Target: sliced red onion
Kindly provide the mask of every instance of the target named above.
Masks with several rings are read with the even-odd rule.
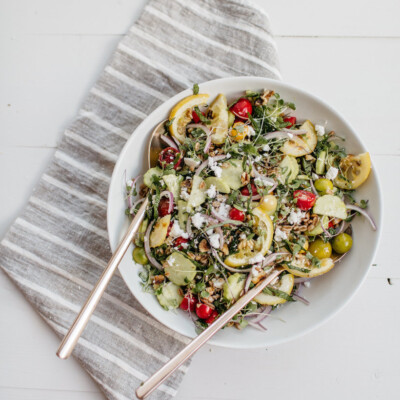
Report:
[[[205,154],[208,154],[211,144],[211,136],[208,136],[205,144],[204,151]]]
[[[135,188],[136,184],[138,180],[141,176],[142,175],[139,175],[131,181],[131,185],[130,186],[131,188],[128,193],[127,198],[128,202],[128,206],[131,210],[133,205],[132,203],[133,193],[133,192]],[[128,182],[126,182],[127,187],[128,186]]]
[[[300,129],[294,130],[286,128],[282,128],[282,131],[286,133],[289,133],[293,135],[302,135],[307,133],[309,131],[302,129]]]
[[[156,268],[161,271],[164,270],[162,266],[152,255],[149,242],[149,239],[152,227],[153,227],[155,220],[153,220],[149,225],[145,233],[144,240],[143,238],[144,243],[144,247],[146,255],[150,263]]]
[[[317,196],[318,196],[318,193],[315,187],[312,179],[310,179],[310,186],[312,190],[313,193]]]
[[[291,294],[292,298],[296,300],[301,302],[306,305],[308,305],[311,303],[308,300],[303,297],[302,297],[297,294]]]
[[[164,141],[168,146],[172,147],[177,150],[179,150],[178,146],[175,144],[174,140],[173,140],[169,137],[165,135],[161,135],[160,137],[162,141]]]
[[[249,322],[248,325],[253,327],[254,328],[263,332],[267,331],[267,328],[266,328],[262,325],[258,323]]]
[[[364,216],[370,223],[373,230],[375,231],[377,228],[377,227],[373,219],[368,213],[367,211],[358,206],[347,204],[346,203],[346,208],[349,210],[353,210],[358,212]]]
[[[134,210],[138,204],[142,203],[145,199],[146,198],[142,198],[138,200],[133,203],[130,209],[130,214],[133,214]]]
[[[288,253],[280,252],[276,252],[271,254],[266,257],[265,258],[262,263],[262,268],[264,268],[270,264],[275,261],[278,256],[290,254]]]
[[[321,220],[321,227],[327,238],[331,238],[332,236],[324,226],[324,225]]]
[[[251,322],[255,323],[259,323],[261,322],[266,318],[267,318],[269,314],[270,314],[272,310],[272,306],[266,306],[262,312]]]
[[[184,158],[184,162],[188,167],[193,168],[195,168],[199,166],[200,165],[200,161],[197,161],[187,157]]]
[[[218,254],[218,253],[212,246],[211,248],[212,254],[223,267],[231,272],[234,272],[247,273],[251,271],[251,268],[244,269],[240,269],[227,266],[222,260]]]
[[[311,280],[311,278],[301,278],[299,277],[294,279],[294,283],[302,283],[307,282]]]
[[[335,258],[334,263],[338,263],[350,252],[347,252],[343,254],[336,259]]]
[[[174,198],[172,192],[168,191],[162,191],[160,194],[160,198],[164,196],[168,197],[169,201],[168,214],[171,214],[173,212],[174,206]]]
[[[203,169],[207,167],[209,160],[210,159],[207,159],[198,167],[195,173],[195,176],[199,175],[202,171]],[[220,155],[213,157],[214,162],[215,161],[219,161],[226,158],[228,156],[226,155]]]
[[[206,126],[202,124],[190,124],[186,126],[188,127],[186,128],[194,128],[192,129],[198,128],[203,130],[207,136],[211,136],[211,132],[209,128]]]

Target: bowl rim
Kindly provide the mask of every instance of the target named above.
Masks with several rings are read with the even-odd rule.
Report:
[[[324,107],[333,114],[335,114],[347,127],[350,132],[359,142],[364,151],[368,151],[363,140],[358,134],[346,117],[340,112],[318,96],[290,83],[265,77],[253,76],[232,76],[201,82],[198,86],[217,84],[243,80],[254,83],[261,82],[263,86],[270,84],[280,86],[310,98]],[[156,115],[166,102],[170,102],[174,104],[184,97],[193,94],[192,89],[188,88],[180,92],[163,102],[148,115],[134,130],[122,149],[115,164],[111,178],[107,198],[107,229],[110,247],[113,253],[117,245],[112,242],[110,233],[111,219],[109,210],[112,193],[113,182],[117,179],[116,175],[120,165],[123,161],[136,131],[140,131],[144,125]],[[364,271],[354,289],[340,305],[332,311],[321,318],[316,322],[294,334],[287,338],[276,339],[268,343],[268,347],[288,342],[299,338],[315,330],[335,316],[346,307],[358,291],[364,282],[371,267],[371,263]],[[380,222],[375,233],[376,237],[373,250],[371,254],[370,262],[375,259],[381,238],[383,220],[384,215],[383,199],[379,175],[375,167],[373,169],[376,182],[379,208],[377,211],[380,217]],[[159,319],[147,308],[146,303],[140,300],[131,289],[122,272],[120,271],[123,279],[129,290],[135,298],[149,314],[164,326],[190,339],[196,337],[196,335],[189,335],[178,327],[171,327]],[[248,343],[244,342],[232,344],[216,342],[212,338],[208,343],[219,347],[241,349],[265,348],[267,346],[257,343]]]

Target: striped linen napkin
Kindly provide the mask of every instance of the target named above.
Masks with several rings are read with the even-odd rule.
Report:
[[[141,121],[158,106],[170,97],[198,82],[235,75],[255,75],[280,79],[275,42],[272,37],[267,15],[244,0],[150,0],[140,17],[120,43],[110,62],[86,98],[77,117],[65,132],[53,160],[40,180],[21,216],[17,218],[0,245],[0,265],[45,320],[61,338],[67,331],[110,258],[110,250],[106,228],[106,200],[113,167],[124,144]],[[113,279],[77,345],[74,355],[99,385],[109,399],[132,399],[137,386],[165,363],[187,343],[188,339],[175,333],[153,319],[134,298],[118,273]],[[170,399],[175,395],[187,368],[186,363],[152,395],[152,399]]]

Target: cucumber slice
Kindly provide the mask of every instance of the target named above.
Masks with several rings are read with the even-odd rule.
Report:
[[[150,188],[153,189],[155,189],[153,182],[154,177],[161,177],[163,173],[161,169],[157,167],[153,167],[155,168],[150,168],[144,175],[143,180],[145,185]]]
[[[187,258],[182,254],[178,252],[174,252],[166,259],[165,268],[165,274],[171,282],[179,286],[183,286],[193,281],[195,277],[196,273],[196,266]]]
[[[218,192],[227,194],[230,193],[230,189],[229,185],[220,178],[214,177],[209,177],[205,179],[205,182],[207,189],[213,184]]]
[[[183,296],[180,288],[172,282],[168,282],[163,285],[161,289],[161,293],[156,295],[159,302],[162,307],[166,310],[170,310],[178,308],[183,300]]]
[[[315,228],[314,228],[310,231],[306,232],[307,235],[311,236],[315,236],[321,234],[323,231],[321,224],[322,224],[325,229],[328,229],[329,223],[329,217],[324,215],[320,220],[318,223]]]
[[[243,186],[241,180],[241,176],[243,172],[242,165],[242,160],[233,159],[226,162],[222,164],[222,170],[220,179],[228,185],[231,189],[236,190]]]
[[[244,288],[245,284],[246,276],[247,275],[239,273],[235,273],[229,277],[226,282],[223,286],[223,295],[224,299],[230,302],[235,301],[239,298],[240,294]]]
[[[182,200],[178,200],[178,204],[177,202],[178,208],[178,219],[179,225],[181,229],[185,229],[186,224],[188,217],[187,206],[187,202],[186,202]]]
[[[295,157],[287,155],[286,155],[280,163],[279,165],[280,173],[280,178],[281,182],[285,182],[290,183],[296,178],[299,172],[299,166]]]
[[[288,301],[280,297],[268,294],[262,292],[253,299],[257,302],[262,305],[275,305],[284,303]],[[276,288],[290,296],[294,285],[294,276],[291,274],[287,274],[280,277],[279,283]]]
[[[333,217],[343,219],[347,219],[347,212],[345,203],[338,197],[333,195],[325,195],[318,198],[313,208],[313,213],[321,215],[325,215],[329,217]]]
[[[151,234],[149,239],[150,247],[153,248],[161,246],[164,242],[166,238],[168,230],[169,225],[170,225],[171,216],[172,215],[168,214],[158,220],[154,226]]]
[[[179,198],[180,190],[180,184],[183,178],[182,176],[178,176],[173,174],[168,174],[170,175],[165,175],[164,174],[163,179],[169,191],[173,193],[174,199],[178,199]]]
[[[316,173],[320,175],[321,175],[324,173],[325,169],[325,163],[327,155],[326,151],[320,151],[317,158],[316,163]]]
[[[194,176],[192,186],[192,188],[188,202],[188,207],[190,208],[194,208],[200,205],[205,201],[206,197],[205,193],[206,187],[206,186],[203,179],[202,178],[198,176]]]

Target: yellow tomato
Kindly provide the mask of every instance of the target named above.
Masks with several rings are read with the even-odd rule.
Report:
[[[237,141],[238,142],[244,140],[246,136],[248,136],[250,132],[250,127],[244,123],[242,122],[235,122],[229,134],[233,140]]]
[[[266,195],[261,198],[259,206],[263,209],[262,210],[266,212],[266,214],[270,216],[274,214],[276,210],[277,206],[277,200],[275,196],[273,195]]]

